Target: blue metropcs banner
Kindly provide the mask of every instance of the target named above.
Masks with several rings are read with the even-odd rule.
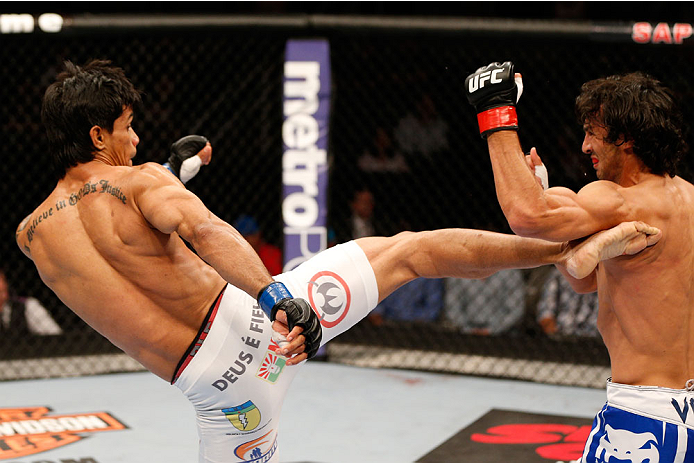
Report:
[[[284,271],[290,270],[327,247],[327,197],[328,175],[327,154],[331,88],[329,46],[327,40],[288,40],[286,48],[284,74],[284,100],[283,105],[284,119],[282,131],[283,145],[283,194],[282,211],[284,226]]]

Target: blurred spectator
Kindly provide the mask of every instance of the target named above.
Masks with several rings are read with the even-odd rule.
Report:
[[[387,130],[379,126],[376,130],[376,137],[374,141],[373,146],[365,150],[358,160],[359,167],[362,171],[372,173],[390,173],[407,172],[409,169],[401,152],[396,149]]]
[[[551,336],[558,335],[593,336],[598,336],[597,324],[598,306],[598,300],[597,293],[581,294],[575,293],[569,284],[557,269],[553,269],[544,284],[538,304],[537,311],[537,319],[544,333]]]
[[[434,101],[429,95],[425,94],[417,101],[415,109],[401,118],[393,133],[397,147],[403,155],[414,177],[402,190],[401,195],[407,199],[406,209],[411,212],[407,220],[415,231],[436,228],[444,228],[450,226],[445,219],[441,221],[437,214],[432,214],[432,205],[424,199],[430,197],[432,185],[431,181],[421,181],[425,179],[436,179],[437,191],[443,191],[460,185],[460,176],[452,175],[447,122],[438,114]]]
[[[434,155],[441,151],[447,150],[449,146],[447,137],[448,125],[437,113],[434,102],[428,95],[424,95],[417,104],[415,113],[410,113],[401,119],[395,131],[395,138],[400,149],[408,159],[418,159],[433,160]]]
[[[380,303],[369,315],[369,319],[375,324],[380,325],[384,319],[404,321],[433,321],[438,320],[443,306],[443,279],[433,279],[419,278],[408,283],[398,289]]]
[[[350,224],[351,228],[351,239],[361,238],[367,236],[373,236],[377,234],[373,221],[375,202],[372,192],[365,187],[356,191],[352,200],[350,206],[352,212]]]
[[[55,335],[62,334],[62,329],[51,316],[38,300],[32,297],[19,297],[13,294],[10,289],[4,272],[0,271],[0,332],[3,332],[2,338],[10,337],[20,337],[32,334],[35,335]]]
[[[525,310],[525,283],[521,269],[501,270],[488,278],[480,279],[445,279],[445,299],[444,310],[446,318],[465,333],[480,334],[485,335],[505,333],[513,330],[521,321]]]
[[[283,268],[282,261],[282,252],[280,248],[269,243],[264,240],[257,221],[253,217],[246,215],[241,215],[233,224],[234,228],[249,242],[259,256],[271,275],[277,275],[281,273]]]

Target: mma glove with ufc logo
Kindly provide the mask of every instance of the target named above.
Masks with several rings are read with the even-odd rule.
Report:
[[[518,130],[518,121],[515,106],[522,93],[522,80],[520,74],[514,74],[514,64],[508,61],[503,63],[495,62],[480,68],[466,78],[465,83],[465,91],[469,102],[476,108],[479,127],[482,138],[486,138],[489,134],[501,130]]]

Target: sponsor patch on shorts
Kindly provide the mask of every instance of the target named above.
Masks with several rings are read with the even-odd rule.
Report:
[[[268,350],[260,366],[256,376],[271,383],[275,383],[281,374],[286,364],[286,358],[271,351]]]
[[[337,274],[331,271],[322,271],[315,274],[308,283],[308,297],[311,305],[321,321],[322,326],[329,328],[336,326],[344,319],[349,311],[351,302],[351,291],[344,279]]]
[[[241,405],[224,409],[222,411],[233,426],[240,431],[252,431],[257,427],[261,420],[261,415],[260,411],[250,399]]]

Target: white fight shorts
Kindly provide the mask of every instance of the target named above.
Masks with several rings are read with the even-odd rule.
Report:
[[[199,450],[199,462],[212,463],[247,462],[278,462],[277,433],[282,405],[288,388],[301,365],[286,366],[286,359],[278,353],[279,346],[271,340],[271,324],[253,297],[228,284],[208,314],[196,340],[181,361],[172,382],[185,394],[195,408],[200,443]],[[321,318],[323,345],[361,320],[378,304],[378,291],[375,275],[362,249],[353,241],[329,249],[313,257],[292,271],[273,277],[284,284],[294,297],[305,298]]]
[[[667,388],[644,386],[632,386],[607,381],[607,403],[596,416],[581,459],[579,463],[625,462],[672,463],[694,463],[694,391],[687,389],[676,390]]]

